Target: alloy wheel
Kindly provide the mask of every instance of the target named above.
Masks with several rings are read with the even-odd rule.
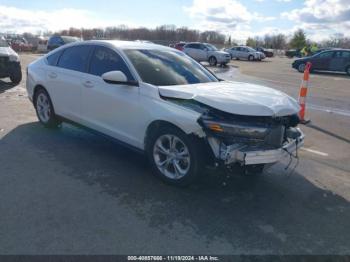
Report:
[[[51,115],[51,108],[49,99],[46,94],[42,93],[40,93],[37,98],[36,103],[36,107],[40,120],[45,123],[49,122]]]
[[[185,143],[178,137],[174,135],[170,134],[166,134],[159,137],[156,141],[153,148],[153,157],[156,165],[159,171],[165,176],[171,179],[177,180],[187,175],[188,171],[190,170],[191,160],[189,151]]]
[[[305,64],[303,63],[298,66],[298,71],[300,72],[304,72],[305,68]]]

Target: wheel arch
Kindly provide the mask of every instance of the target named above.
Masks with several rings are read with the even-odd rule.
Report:
[[[209,56],[208,59],[209,60],[212,58],[216,58],[214,59],[218,60],[216,56],[216,55],[213,54]]]
[[[49,95],[50,96],[49,92],[48,91],[43,85],[39,84],[37,84],[33,89],[33,97],[32,97],[34,105],[36,101],[35,102],[37,92],[42,89],[46,91]]]
[[[175,124],[165,120],[153,120],[148,126],[145,133],[144,140],[144,147],[146,150],[147,146],[148,140],[152,132],[162,127],[171,127],[177,129],[186,134],[186,131],[184,130],[180,127],[176,125]]]

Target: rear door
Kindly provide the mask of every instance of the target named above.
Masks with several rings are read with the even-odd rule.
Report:
[[[92,49],[92,45],[79,45],[64,49],[55,66],[49,66],[47,73],[47,83],[49,91],[56,113],[73,121],[79,122],[81,110],[81,93],[82,85],[87,75],[87,70],[88,62]]]
[[[329,70],[332,71],[341,71],[344,66],[344,58],[342,56],[343,51],[335,51],[330,61]]]
[[[326,52],[322,52],[314,56],[310,59],[312,64],[312,69],[319,70],[330,70],[330,63],[333,57],[334,52],[332,51],[324,51]]]
[[[330,70],[333,71],[340,71],[344,72],[346,70],[346,66],[349,64],[350,56],[350,52],[348,51],[344,51],[338,50],[340,51],[335,51],[330,63]]]

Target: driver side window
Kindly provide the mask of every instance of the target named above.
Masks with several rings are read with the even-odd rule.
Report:
[[[135,80],[134,79],[129,69],[125,63],[121,56],[114,51],[106,47],[100,46],[96,46],[91,58],[90,62],[89,73],[98,76],[102,76],[104,73],[112,71],[120,71],[124,73],[129,81]]]
[[[319,56],[319,58],[323,59],[326,58],[331,58],[333,53],[334,52],[323,52],[325,53],[321,53]]]

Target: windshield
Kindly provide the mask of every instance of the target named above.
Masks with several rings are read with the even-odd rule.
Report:
[[[208,49],[210,51],[217,51],[218,49],[214,46],[210,44],[205,44],[205,45]]]
[[[143,81],[147,83],[159,86],[181,85],[202,83],[211,82],[218,82],[217,78],[203,67],[183,53],[175,51],[165,50],[166,51],[154,50],[141,50],[132,49],[128,50],[123,50],[132,63]]]
[[[7,44],[6,40],[0,38],[0,47],[8,47],[8,42]]]

